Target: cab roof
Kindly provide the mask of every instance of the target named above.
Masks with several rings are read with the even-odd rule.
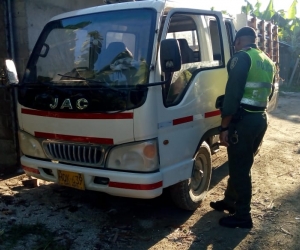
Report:
[[[131,1],[119,3],[111,4],[106,4],[93,7],[86,8],[60,14],[55,16],[50,19],[50,21],[71,17],[83,15],[96,13],[101,12],[106,12],[120,10],[143,8],[150,8],[154,9],[158,12],[160,12],[164,10],[165,6],[174,3],[176,3],[176,1],[168,0],[147,0],[143,1]]]
[[[143,8],[150,8],[155,9],[159,13],[165,10],[169,11],[170,9],[175,8],[190,8],[201,9],[201,3],[200,1],[196,3],[197,7],[194,3],[189,2],[185,2],[181,0],[125,0],[121,0],[125,2],[120,3],[106,4],[93,7],[81,9],[69,12],[65,12],[50,19],[50,21],[72,17],[76,16],[96,13],[100,12],[104,12],[120,10]],[[105,0],[113,2],[117,0]]]

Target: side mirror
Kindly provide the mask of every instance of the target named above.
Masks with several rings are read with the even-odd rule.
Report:
[[[161,41],[160,50],[160,62],[162,71],[166,73],[168,72],[172,72],[179,71],[181,68],[181,55],[178,42],[176,39],[166,39]]]
[[[11,85],[17,85],[19,82],[17,73],[15,65],[13,61],[11,60],[6,60],[5,62],[7,78],[8,78],[8,83]]]

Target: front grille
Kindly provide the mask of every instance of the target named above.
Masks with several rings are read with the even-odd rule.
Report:
[[[104,155],[104,148],[100,146],[91,145],[85,144],[77,144],[60,142],[46,141],[42,144],[47,155],[50,159],[63,162],[79,164],[80,165],[97,166],[99,167],[102,163]]]

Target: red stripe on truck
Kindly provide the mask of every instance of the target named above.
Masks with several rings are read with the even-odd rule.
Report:
[[[186,117],[180,118],[173,120],[173,124],[174,126],[177,125],[193,121],[193,116],[188,116]]]
[[[83,136],[67,135],[60,134],[56,134],[41,132],[35,132],[35,137],[47,139],[60,140],[67,141],[82,142],[87,143],[106,144],[110,145],[114,144],[114,142],[112,138],[100,138]]]
[[[220,115],[221,113],[221,111],[219,110],[214,110],[216,111],[207,112],[203,115],[205,116],[203,117],[208,118]]]
[[[126,189],[141,190],[151,190],[159,188],[163,186],[163,185],[162,181],[158,181],[160,182],[149,184],[139,184],[125,183],[113,182],[109,182],[109,187],[118,188]]]
[[[36,174],[40,174],[39,170],[37,169],[32,168],[22,165],[21,166],[23,169],[24,170],[28,172],[35,173]]]
[[[45,111],[28,109],[22,108],[21,111],[22,114],[47,117],[57,118],[74,119],[133,119],[133,113],[117,113],[113,114],[95,113],[71,113],[61,112]]]

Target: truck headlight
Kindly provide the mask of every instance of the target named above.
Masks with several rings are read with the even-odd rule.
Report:
[[[19,131],[18,134],[19,134],[19,138],[20,148],[23,154],[26,155],[35,157],[40,158],[46,158],[42,147],[40,141],[39,143],[38,139],[29,134],[22,131]]]
[[[132,143],[119,146],[112,148],[108,155],[108,159],[106,163],[106,168],[113,169],[132,171],[146,172],[150,172],[158,169],[159,166],[158,161],[158,155],[157,144],[156,140],[151,140],[147,141],[135,143]]]

